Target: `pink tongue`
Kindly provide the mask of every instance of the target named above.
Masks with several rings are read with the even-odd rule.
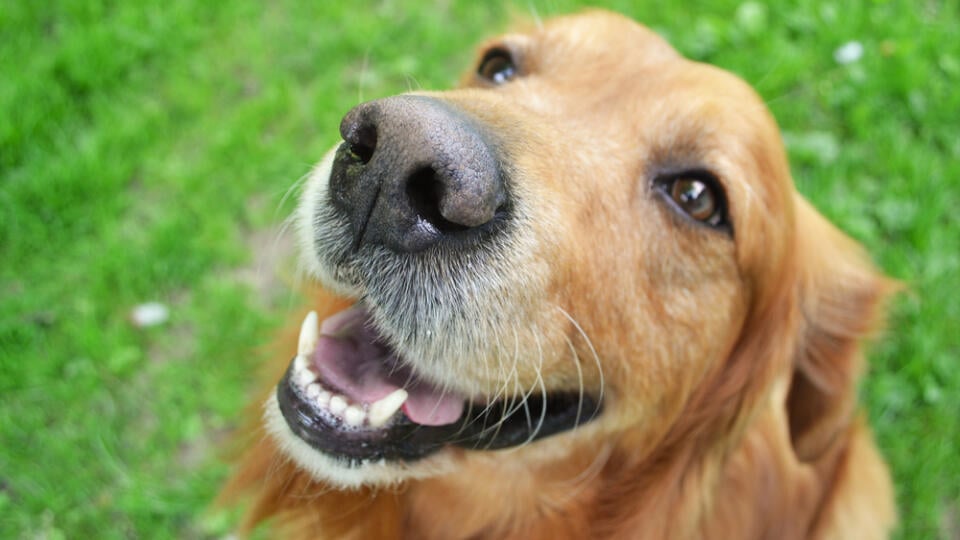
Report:
[[[418,378],[385,346],[379,343],[380,338],[373,329],[367,311],[355,306],[331,316],[322,322],[320,328],[320,336],[314,361],[323,382],[356,402],[370,404],[388,395],[398,388],[404,388],[410,394],[402,409],[407,417],[414,422],[423,425],[444,425],[456,422],[463,413],[464,399],[445,392]]]

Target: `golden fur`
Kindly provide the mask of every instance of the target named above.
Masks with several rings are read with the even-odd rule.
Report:
[[[247,528],[272,517],[274,530],[290,538],[654,538],[883,538],[895,521],[891,480],[856,404],[856,385],[864,367],[860,341],[880,324],[884,300],[897,286],[876,272],[859,247],[825,220],[794,189],[778,129],[761,101],[745,83],[722,70],[685,60],[656,35],[623,17],[593,10],[488,42],[480,51],[505,44],[520,55],[521,77],[498,88],[483,87],[471,70],[458,90],[430,94],[466,112],[507,141],[524,228],[511,255],[522,277],[502,276],[504,286],[523,286],[512,299],[508,346],[522,351],[511,375],[518,388],[530,388],[540,380],[549,388],[583,387],[603,392],[605,409],[600,418],[578,429],[506,451],[444,450],[444,474],[343,490],[315,478],[282,453],[275,438],[257,435],[226,492],[248,502]],[[655,168],[692,164],[710,169],[724,184],[733,232],[729,237],[683,221],[649,196],[646,178]],[[490,351],[463,351],[471,360],[437,375],[486,393],[505,384]],[[330,314],[351,303],[318,291],[309,307]],[[293,334],[278,359],[278,371],[296,347]]]

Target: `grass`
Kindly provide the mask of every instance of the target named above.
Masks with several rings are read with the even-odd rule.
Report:
[[[216,452],[250,395],[257,358],[251,351],[264,342],[298,298],[275,285],[262,295],[249,277],[271,272],[272,229],[293,207],[283,194],[335,140],[338,119],[355,102],[414,88],[448,86],[471,60],[470,47],[518,14],[569,12],[577,2],[536,0],[514,7],[459,1],[427,6],[411,0],[379,1],[365,8],[332,2],[107,2],[65,0],[54,2],[4,2],[0,12],[0,361],[0,538],[207,538],[229,532],[231,515],[204,511],[228,469]],[[682,7],[660,0],[600,2],[649,23],[688,55],[735,71],[759,89],[786,132],[797,185],[826,215],[868,246],[882,268],[911,287],[894,306],[890,335],[874,346],[872,373],[863,390],[881,447],[894,469],[902,518],[901,538],[956,538],[960,533],[960,391],[957,284],[960,276],[960,91],[960,12],[952,1],[879,0],[847,3],[807,0],[781,5],[713,0]],[[167,324],[139,330],[128,321],[132,306],[157,299],[172,308]],[[864,55],[857,63],[838,65],[832,53],[851,39],[863,43]]]

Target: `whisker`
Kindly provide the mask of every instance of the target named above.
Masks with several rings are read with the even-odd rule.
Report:
[[[600,381],[599,381],[598,404],[602,403],[605,390],[605,378],[599,356],[590,338],[581,326],[566,310],[559,306],[557,308],[567,319],[584,339],[590,351],[595,364]]]
[[[580,423],[585,395],[585,388],[583,374],[579,356],[572,341],[567,337],[565,335],[565,339],[572,354],[572,360],[577,370],[578,378],[578,400],[577,415],[574,423],[574,427],[578,427]]]
[[[526,416],[528,427],[531,431],[531,436],[517,447],[525,446],[534,440],[544,424],[547,411],[546,392],[545,382],[542,376],[543,353],[539,338],[535,338],[539,352],[539,362],[536,368],[537,378],[528,390],[524,390],[520,383],[519,374],[515,369],[514,374],[514,387],[517,391],[506,405],[500,419],[491,429],[499,429],[511,416],[523,408]],[[529,408],[529,399],[538,386],[543,397],[540,415],[534,428],[532,413]]]
[[[502,382],[490,402],[490,404],[502,398],[505,402],[508,398],[509,394],[509,387],[510,377],[503,360],[502,356],[498,355],[497,356],[499,370],[501,373],[499,378]],[[515,344],[513,356],[514,358],[514,366],[516,363],[516,358],[519,354],[519,337],[515,327],[514,332]]]
[[[802,92],[796,89],[792,89],[778,95],[764,100],[764,104],[768,107],[772,104],[780,101],[784,99],[788,99],[793,98],[801,94]]]
[[[489,447],[493,442],[507,418],[515,412],[515,405],[518,392],[510,392],[511,382],[514,390],[518,388],[519,375],[517,369],[517,364],[519,360],[519,336],[515,327],[514,329],[515,345],[514,353],[512,356],[512,364],[508,371],[502,361],[499,362],[502,368],[502,392],[498,391],[498,394],[503,396],[504,404],[500,419],[495,422],[492,426],[485,426],[483,431],[494,430],[487,447]]]
[[[558,482],[559,485],[569,487],[559,490],[563,493],[563,497],[557,502],[564,504],[576,498],[590,483],[594,479],[599,476],[609,461],[613,453],[613,443],[607,442],[600,450],[590,464],[586,467],[576,476],[564,481]]]
[[[365,50],[361,66],[361,69],[358,80],[357,98],[357,102],[360,103],[364,102],[364,88],[367,78],[367,74],[369,67],[369,61],[371,50],[370,46]]]
[[[461,434],[469,427],[474,425],[478,422],[484,422],[480,432],[486,432],[491,429],[498,429],[501,423],[499,422],[487,427],[485,423],[494,405],[502,397],[506,399],[508,383],[507,380],[507,372],[504,366],[502,356],[503,348],[500,344],[499,338],[495,348],[496,352],[495,357],[504,382],[493,395],[489,397],[481,410],[476,417],[465,423],[454,437],[458,437]],[[483,366],[486,376],[486,380],[490,380],[489,374],[490,362],[484,362]],[[518,354],[519,344],[515,328],[514,331],[515,343],[514,347],[515,355]],[[467,414],[472,415],[474,404],[471,400],[468,404]],[[454,438],[457,442],[465,440],[461,438]]]
[[[279,201],[274,211],[274,219],[276,219],[280,214],[285,204],[292,194],[303,186],[313,173],[313,165],[310,165],[311,168],[288,187]]]
[[[771,60],[772,60],[767,67],[766,72],[757,80],[753,86],[760,92],[762,88],[764,83],[768,80],[770,76],[776,72],[776,68],[781,64],[782,64],[784,56],[781,55]]]
[[[263,256],[257,257],[256,267],[254,271],[258,279],[266,275],[274,275],[278,273],[278,260],[282,254],[281,241],[290,229],[296,222],[296,213],[280,221],[280,227],[275,230]],[[287,188],[275,208],[272,221],[277,221],[285,203],[294,192],[301,188],[310,175],[312,171],[304,174]],[[273,263],[271,268],[266,268],[268,262]]]
[[[536,4],[532,2],[528,2],[527,7],[531,15],[534,20],[535,25],[538,30],[542,30],[544,25],[543,24],[543,20],[541,16],[538,11]]]
[[[519,359],[519,335],[514,327],[514,348],[512,368],[508,371],[500,353],[496,355],[497,361],[501,375],[500,379],[502,383],[486,405],[480,416],[484,423],[480,432],[484,434],[494,432],[487,447],[488,449],[495,439],[497,434],[510,415],[516,411],[515,402],[517,395],[510,392],[511,380],[514,381],[514,389],[519,387],[519,376],[516,366]],[[502,398],[504,404],[500,420],[489,426],[485,423],[493,406]]]
[[[423,88],[422,84],[419,81],[414,75],[408,73],[404,75],[407,86],[407,91],[412,92],[416,90],[422,90]]]
[[[533,384],[539,386],[542,398],[541,403],[541,411],[539,420],[536,429],[532,429],[528,438],[521,446],[525,446],[534,440],[539,432],[543,427],[547,411],[547,392],[545,382],[542,375],[543,360],[544,358],[542,346],[539,337],[539,333],[534,334],[538,350],[538,363],[536,367],[536,382]],[[530,394],[532,394],[532,387],[531,392],[525,397],[524,402],[526,403]],[[528,412],[527,410],[529,422],[529,409]]]

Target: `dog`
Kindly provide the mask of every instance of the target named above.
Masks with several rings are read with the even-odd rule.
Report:
[[[864,368],[862,342],[882,324],[885,301],[898,285],[875,269],[861,248],[822,217],[795,191],[778,128],[762,101],[748,85],[726,71],[684,59],[659,36],[625,17],[598,10],[559,18],[486,42],[457,90],[414,92],[359,104],[339,124],[343,142],[323,159],[306,181],[296,219],[305,264],[325,292],[314,293],[298,339],[286,344],[283,375],[272,381],[260,438],[252,442],[226,492],[247,501],[247,529],[270,518],[277,534],[293,538],[537,538],[726,539],[883,538],[896,523],[891,479],[857,403],[856,385]]]

